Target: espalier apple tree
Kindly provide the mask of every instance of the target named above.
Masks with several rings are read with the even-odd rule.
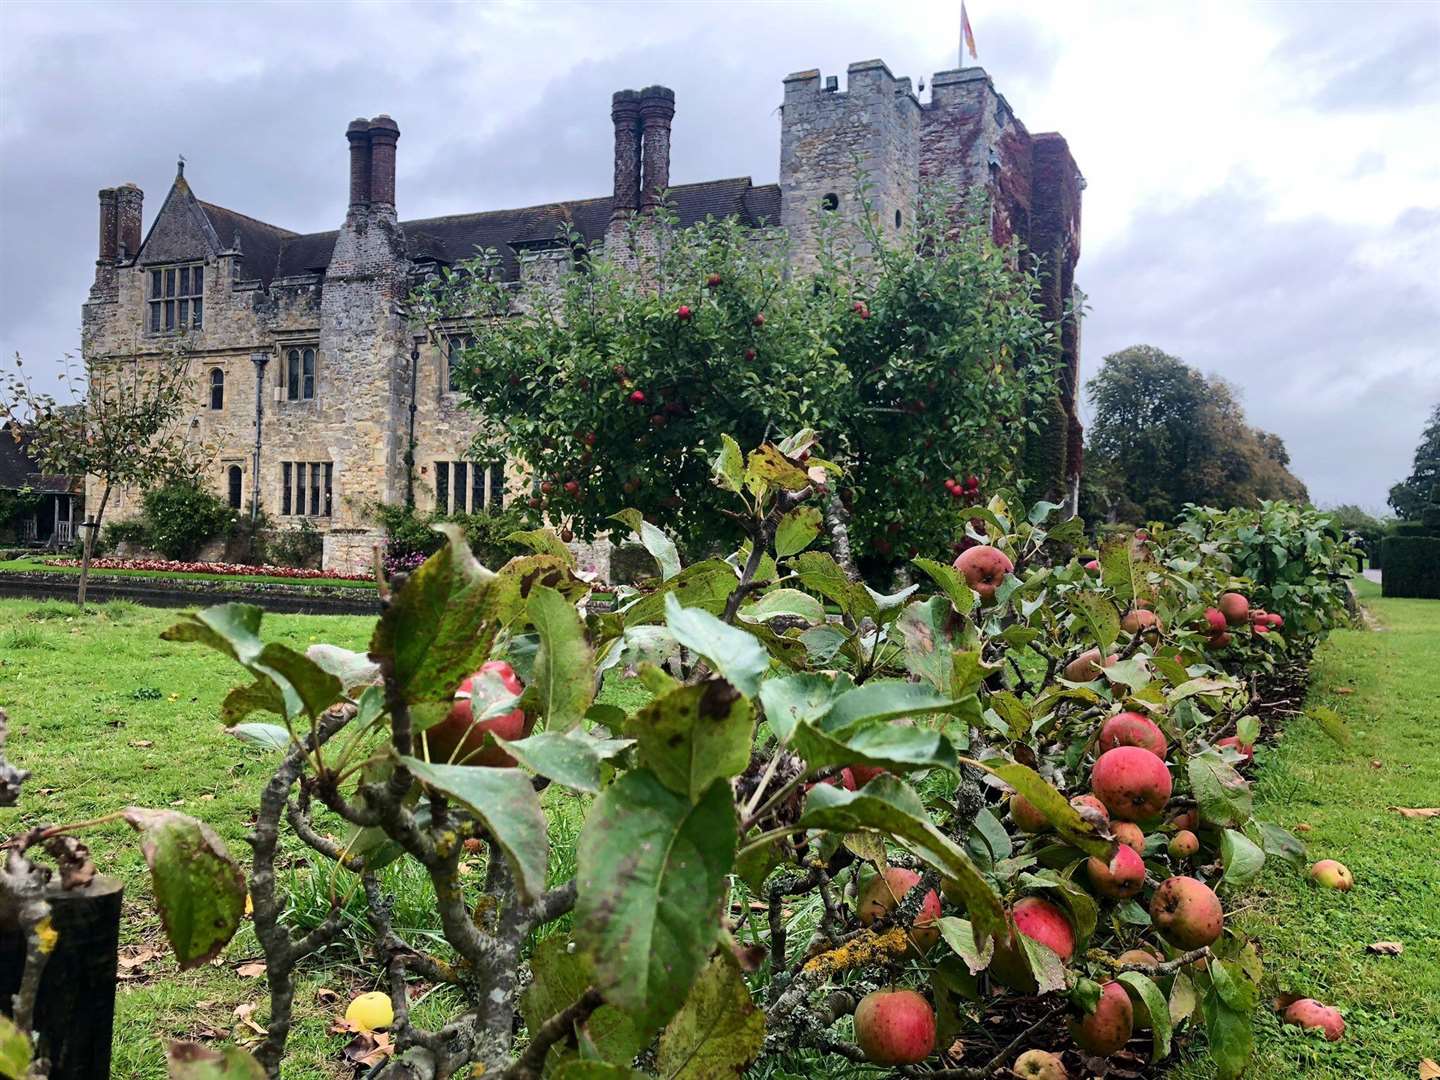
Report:
[[[165,637],[215,648],[248,673],[220,707],[236,736],[276,757],[251,833],[248,889],[270,991],[265,1040],[254,1050],[171,1047],[174,1077],[280,1077],[300,966],[355,924],[343,898],[363,895],[379,990],[345,1010],[359,1034],[383,1025],[393,1051],[373,1072],[386,1080],[462,1077],[709,1080],[761,1064],[776,1076],[834,1075],[853,1061],[975,1078],[1103,1058],[1164,1060],[1180,1038],[1205,1044],[1221,1078],[1239,1077],[1250,1055],[1252,1014],[1260,1002],[1261,958],[1225,910],[1269,862],[1303,870],[1304,844],[1254,811],[1245,753],[1260,737],[1267,669],[1295,663],[1342,612],[1344,548],[1329,533],[1316,536],[1302,604],[1262,635],[1254,611],[1283,605],[1290,592],[1235,574],[1249,530],[1287,528],[1273,506],[1230,533],[1211,520],[1119,538],[1076,557],[1080,528],[1043,503],[1026,513],[1000,495],[960,509],[976,557],[913,560],[919,583],[889,594],[869,588],[819,549],[821,491],[848,482],[812,429],[748,449],[722,433],[704,478],[742,535],[728,552],[686,563],[672,537],[629,508],[614,516],[654,554],[662,580],[600,604],[551,530],[519,534],[533,551],[493,570],[479,565],[452,525],[448,545],[415,570],[382,583],[382,608],[367,653],[266,642],[259,608],[225,604],[182,618]],[[215,954],[239,922],[247,882],[199,824],[173,815],[126,810],[122,817],[148,833],[166,925],[189,928],[176,947],[190,964]],[[288,922],[279,868],[299,844],[332,883],[330,912],[303,932]],[[381,870],[408,859],[429,879],[442,935],[418,935],[397,924]],[[38,874],[42,849],[64,867],[73,826],[36,827],[12,843],[9,866]],[[442,986],[450,1014],[423,1026],[410,1008],[413,985]],[[1312,1000],[1292,1020],[1340,1038],[1341,1018]],[[1232,592],[1248,602],[1219,643],[1209,612]],[[633,676],[647,693],[627,709],[606,700],[606,681]],[[19,1021],[0,1050],[45,1054]]]

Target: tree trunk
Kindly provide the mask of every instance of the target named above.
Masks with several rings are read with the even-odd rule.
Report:
[[[848,575],[859,577],[853,558],[848,528],[849,515],[837,494],[832,493],[827,500],[825,510],[825,518],[833,545],[833,553],[836,561]]]
[[[97,513],[92,520],[94,527],[86,527],[83,548],[82,564],[78,588],[77,605],[82,611],[85,605],[88,576],[95,541],[111,491],[111,486],[107,481]]]

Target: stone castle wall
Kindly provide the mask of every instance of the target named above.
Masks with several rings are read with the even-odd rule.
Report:
[[[411,262],[396,211],[395,158],[399,127],[387,117],[352,122],[348,130],[350,203],[325,271],[263,281],[239,235],[219,236],[181,173],[142,243],[140,228],[143,194],[132,185],[100,191],[100,239],[95,281],[83,314],[83,356],[93,366],[117,360],[186,364],[196,395],[185,423],[193,440],[217,449],[205,479],[224,498],[231,468],[240,469],[242,507],[250,507],[253,493],[277,526],[295,525],[304,514],[281,515],[283,462],[331,463],[331,513],[310,518],[325,534],[325,567],[368,570],[378,536],[366,506],[404,501],[412,480],[417,509],[436,507],[435,463],[473,460],[472,444],[480,424],[449,388],[444,334],[407,323],[400,308],[420,269]],[[871,208],[882,239],[903,237],[911,226],[921,185],[933,181],[986,196],[997,241],[1016,238],[1048,266],[1043,306],[1057,320],[1073,290],[1079,247],[1079,172],[1059,135],[1030,136],[980,68],[938,73],[923,104],[910,83],[877,60],[849,65],[844,89],[814,69],[785,78],[780,147],[780,220],[756,236],[764,243],[788,233],[796,269],[814,264],[820,217],[857,240],[861,207],[856,172],[866,175]],[[655,242],[644,220],[668,182],[673,93],[652,87],[617,94],[611,106],[617,146],[608,257],[636,258],[629,245]],[[151,333],[147,316],[150,269],[194,261],[204,266],[204,325],[181,333]],[[572,266],[568,251],[540,248],[518,252],[519,274],[527,280],[556,281]],[[291,348],[316,350],[314,398],[291,401],[285,391],[285,360]],[[1077,442],[1078,325],[1071,319],[1063,344],[1070,443]],[[129,518],[140,511],[138,492],[112,493],[106,520]],[[585,563],[602,576],[609,572],[608,543],[583,551]],[[210,381],[215,370],[224,376],[224,405],[210,408]],[[511,466],[506,499],[523,492],[525,479]],[[414,474],[404,461],[411,434],[413,377]],[[258,411],[260,475],[253,475]],[[95,508],[100,494],[91,478],[86,499]]]

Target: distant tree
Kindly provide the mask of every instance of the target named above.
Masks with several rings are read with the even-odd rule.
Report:
[[[85,529],[82,564],[76,601],[83,608],[94,544],[112,492],[118,487],[149,488],[172,478],[195,475],[206,456],[205,448],[189,440],[189,426],[180,423],[192,404],[194,389],[183,357],[177,355],[167,362],[143,364],[127,361],[93,365],[81,376],[67,362],[61,377],[70,404],[33,388],[18,354],[13,361],[14,370],[0,373],[0,413],[31,437],[29,452],[48,474],[94,476],[102,486],[98,506],[85,508],[95,527]]]
[[[1187,502],[1224,508],[1251,505],[1263,498],[1307,502],[1307,488],[1288,470],[1289,456],[1279,436],[1250,427],[1234,388],[1218,377],[1208,377],[1158,348],[1141,344],[1107,356],[1099,373],[1086,385],[1093,409],[1086,472],[1096,474],[1081,497],[1091,512],[1115,520],[1171,520]]]
[[[1391,487],[1388,498],[1389,505],[1402,520],[1420,520],[1428,506],[1440,505],[1440,403],[1433,408],[1415,453],[1412,471],[1407,479]]]

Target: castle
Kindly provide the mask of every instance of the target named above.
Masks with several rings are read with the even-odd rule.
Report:
[[[117,361],[172,362],[180,345],[195,380],[194,435],[220,451],[207,480],[235,508],[259,507],[282,526],[309,520],[323,532],[326,569],[364,570],[379,537],[364,508],[375,501],[473,512],[502,505],[517,479],[503,462],[470,460],[474,421],[450,386],[448,355],[466,328],[414,325],[401,312],[406,295],[430,274],[493,248],[507,280],[561,272],[569,257],[555,237],[562,223],[578,231],[591,254],[604,254],[636,217],[651,214],[665,194],[683,226],[713,216],[737,218],[749,227],[788,231],[794,263],[801,268],[816,255],[816,207],[838,215],[841,229],[857,217],[856,163],[872,185],[869,197],[885,227],[902,236],[924,182],[986,194],[996,241],[1015,239],[1040,262],[1044,313],[1061,324],[1064,373],[1051,439],[1058,445],[1048,482],[1052,495],[1069,495],[1080,469],[1080,427],[1077,419],[1078,323],[1068,309],[1079,251],[1081,175],[1061,135],[1029,133],[980,67],[945,71],[931,78],[928,100],[878,59],[849,65],[845,86],[813,69],[785,77],[778,185],[737,178],[671,186],[669,173],[674,94],[664,87],[617,91],[610,106],[615,135],[612,193],[561,204],[400,221],[395,180],[399,125],[387,115],[349,123],[349,205],[338,231],[298,234],[199,199],[180,169],[159,211],[142,238],[143,192],[132,184],[101,190],[96,277],[83,311],[82,353],[90,368]],[[138,492],[112,495],[115,519],[139,512]]]

